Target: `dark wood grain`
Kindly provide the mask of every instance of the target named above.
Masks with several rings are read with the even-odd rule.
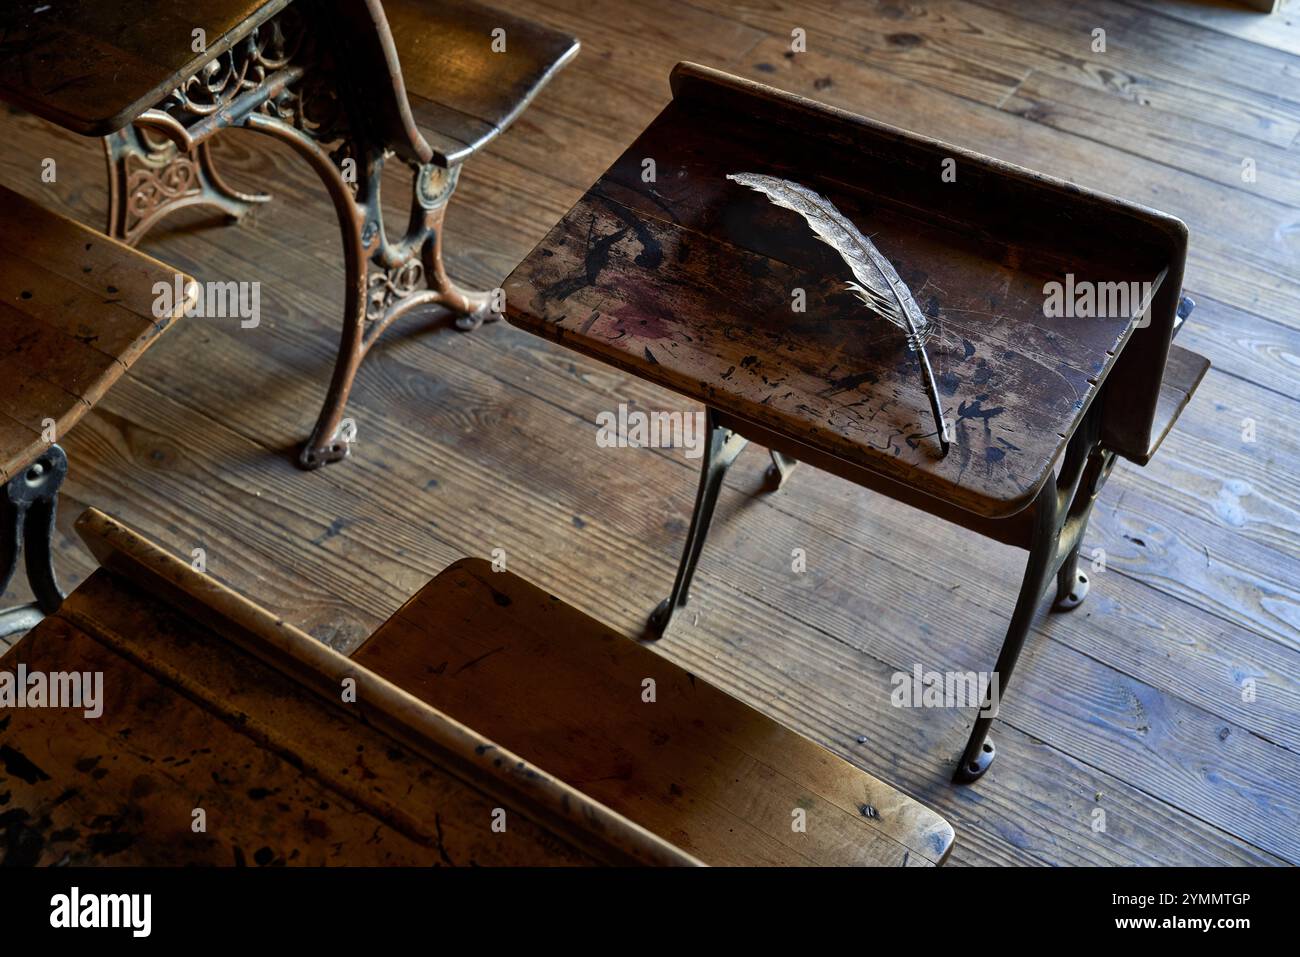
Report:
[[[127,862],[151,864],[240,863],[240,847],[279,863],[496,864],[616,863],[694,864],[691,858],[478,734],[320,644],[99,512],[88,510],[77,527],[104,567],[72,593],[59,610],[1,660],[11,674],[21,665],[48,673],[72,670],[103,672],[102,713],[89,720],[72,708],[38,709],[3,723],[6,846],[25,856],[5,863],[49,863],[64,854],[78,863],[110,863],[114,851],[132,849]],[[96,785],[96,797],[59,811],[59,797],[107,774],[120,759],[138,775]],[[205,795],[211,795],[219,812],[205,836],[182,837]],[[510,809],[505,831],[493,827],[495,808]],[[82,815],[69,830],[53,823],[75,813]],[[145,719],[157,730],[136,734],[136,724]],[[155,774],[140,773],[141,762],[153,765]]]
[[[0,186],[0,340],[5,344],[0,350],[0,482],[28,466],[77,422],[184,311],[193,298],[189,276]],[[160,316],[153,313],[159,283],[184,290]]]
[[[187,671],[231,702],[253,706],[244,730],[111,650],[61,616],[46,619],[35,635],[0,659],[0,666],[56,671],[75,668],[104,674],[105,715],[92,721],[68,709],[7,711],[0,746],[41,771],[29,779],[0,769],[0,782],[9,796],[0,861],[8,865],[305,865],[584,864],[592,860],[519,815],[507,835],[493,835],[487,826],[496,802],[396,746],[393,742],[305,698],[273,670],[222,653],[214,636],[163,619],[147,596],[95,575],[83,587],[85,597],[112,604],[108,625],[147,625],[150,639],[169,650],[183,642]],[[438,827],[415,826],[382,798],[383,781],[436,815]],[[274,742],[253,739],[273,694],[278,698]],[[376,785],[349,794],[347,771]],[[325,773],[303,773],[303,761],[321,762]],[[203,809],[205,831],[194,832],[194,809]]]
[[[747,420],[986,517],[1013,515],[1033,498],[1133,330],[1130,316],[1046,318],[1043,285],[1073,272],[1078,282],[1154,282],[1166,268],[1177,285],[1182,255],[1177,221],[1085,194],[961,151],[828,111],[770,90],[742,86],[688,69],[681,73],[677,99],[601,178],[505,283],[510,321]],[[725,180],[729,172],[760,172],[799,182],[825,195],[888,255],[941,332],[928,348],[954,432],[954,453],[940,459],[918,363],[898,331],[865,311],[843,284],[847,269],[834,251],[816,239],[802,219]],[[1152,366],[1133,383],[1135,365],[1112,387],[1140,392],[1160,369],[1160,333],[1169,341],[1171,291],[1158,286],[1156,320],[1133,336]],[[1127,411],[1135,435],[1144,429],[1140,397]],[[941,181],[943,158],[961,163],[956,182]],[[796,288],[807,293],[807,312],[791,311]],[[1131,238],[1119,253],[1109,237],[1122,227]],[[656,181],[642,181],[644,159],[656,163]],[[1071,222],[1068,235],[1052,226]]]

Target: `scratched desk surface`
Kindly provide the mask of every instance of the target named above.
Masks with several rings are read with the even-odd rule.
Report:
[[[956,151],[955,183],[941,180],[943,151],[874,124],[846,133],[802,112],[796,126],[695,102],[680,94],[565,216],[505,283],[511,322],[865,469],[899,480],[983,516],[1009,516],[1031,501],[1130,334],[1131,318],[1046,318],[1044,286],[1049,280],[1154,282],[1163,265],[1143,244],[1114,243],[1130,216],[1099,199],[1070,197],[1058,209],[1053,190],[1021,191],[1022,182],[982,158]],[[734,171],[770,174],[808,186],[832,201],[891,260],[939,331],[927,346],[954,441],[950,454],[941,456],[918,362],[898,328],[869,312],[845,285],[852,275],[834,249],[818,240],[798,214],[775,206],[763,196],[726,179]],[[803,313],[793,309],[797,289],[806,296]]]

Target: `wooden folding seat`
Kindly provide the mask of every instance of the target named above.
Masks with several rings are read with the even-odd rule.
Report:
[[[542,589],[481,559],[466,559],[447,567],[353,653],[352,659],[487,735],[710,865],[933,865],[943,863],[953,842],[952,826],[931,810],[633,640],[619,634]]]

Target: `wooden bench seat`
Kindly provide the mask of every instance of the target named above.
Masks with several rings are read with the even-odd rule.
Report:
[[[466,0],[385,0],[383,7],[395,42],[410,104],[415,119],[440,165],[449,166],[462,162],[506,128],[559,69],[576,55],[580,46],[575,38],[525,19]],[[491,44],[494,29],[504,30],[505,52],[492,53]]]
[[[352,655],[354,660],[518,753],[710,865],[932,865],[942,863],[952,846],[953,829],[942,817],[879,780],[513,574],[493,572],[487,561],[469,558],[452,565],[422,589]],[[802,815],[806,829],[791,826]]]
[[[594,864],[807,863],[927,865],[944,861],[953,831],[938,815],[511,574],[496,574],[482,561],[462,561],[443,571],[349,660],[92,508],[76,527],[102,565],[48,618],[0,659],[0,673],[100,672],[104,676],[97,717],[85,718],[84,707],[5,708],[0,724],[1,864]],[[646,678],[656,682],[656,703],[641,701]],[[492,828],[503,810],[506,830]]]
[[[92,509],[76,525],[103,566],[0,660],[0,674],[101,673],[103,679],[93,718],[82,707],[5,707],[0,713],[0,864],[190,865],[451,865],[698,864],[685,853],[357,665]]]

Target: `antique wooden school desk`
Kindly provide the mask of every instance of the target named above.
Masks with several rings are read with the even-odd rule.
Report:
[[[203,205],[237,219],[271,196],[238,192],[222,180],[209,149],[212,137],[229,126],[260,132],[288,145],[317,172],[336,209],[342,237],[346,295],[339,355],[320,417],[298,460],[310,469],[346,457],[351,437],[342,420],[352,383],[366,352],[390,324],[416,307],[437,304],[457,315],[457,328],[468,330],[495,316],[488,294],[462,291],[448,278],[442,262],[442,221],[463,162],[503,131],[579,48],[576,39],[468,0],[210,0],[163,4],[147,0],[13,0],[0,6],[0,97],[78,134],[105,137],[110,183],[108,233],[133,245],[170,212]],[[394,158],[412,170],[410,219],[391,228],[383,220],[380,192],[383,167]]]
[[[1090,510],[1118,455],[1145,465],[1209,367],[1206,360],[1170,344],[1191,303],[1180,298],[1187,233],[1181,221],[1166,215],[704,67],[681,63],[672,74],[673,100],[513,273],[505,284],[508,321],[706,404],[709,430],[696,506],[672,593],[650,616],[650,633],[657,637],[686,598],[725,471],[749,439],[771,448],[777,486],[799,459],[989,537],[1029,550],[1027,569],[994,675],[1004,693],[1040,597],[1056,575],[1058,609],[1079,605],[1089,585],[1076,560]],[[934,331],[926,346],[944,426],[935,421],[919,356],[900,329],[872,313],[845,283],[854,277],[840,253],[814,235],[804,217],[727,177],[745,172],[796,183],[831,201],[890,261]],[[988,694],[954,775],[962,783],[980,778],[996,755],[988,730],[994,715]],[[1070,291],[1063,315],[1047,315],[1046,292],[1053,281]],[[1113,305],[1125,293],[1125,308],[1099,310],[1073,292],[1094,287]]]

